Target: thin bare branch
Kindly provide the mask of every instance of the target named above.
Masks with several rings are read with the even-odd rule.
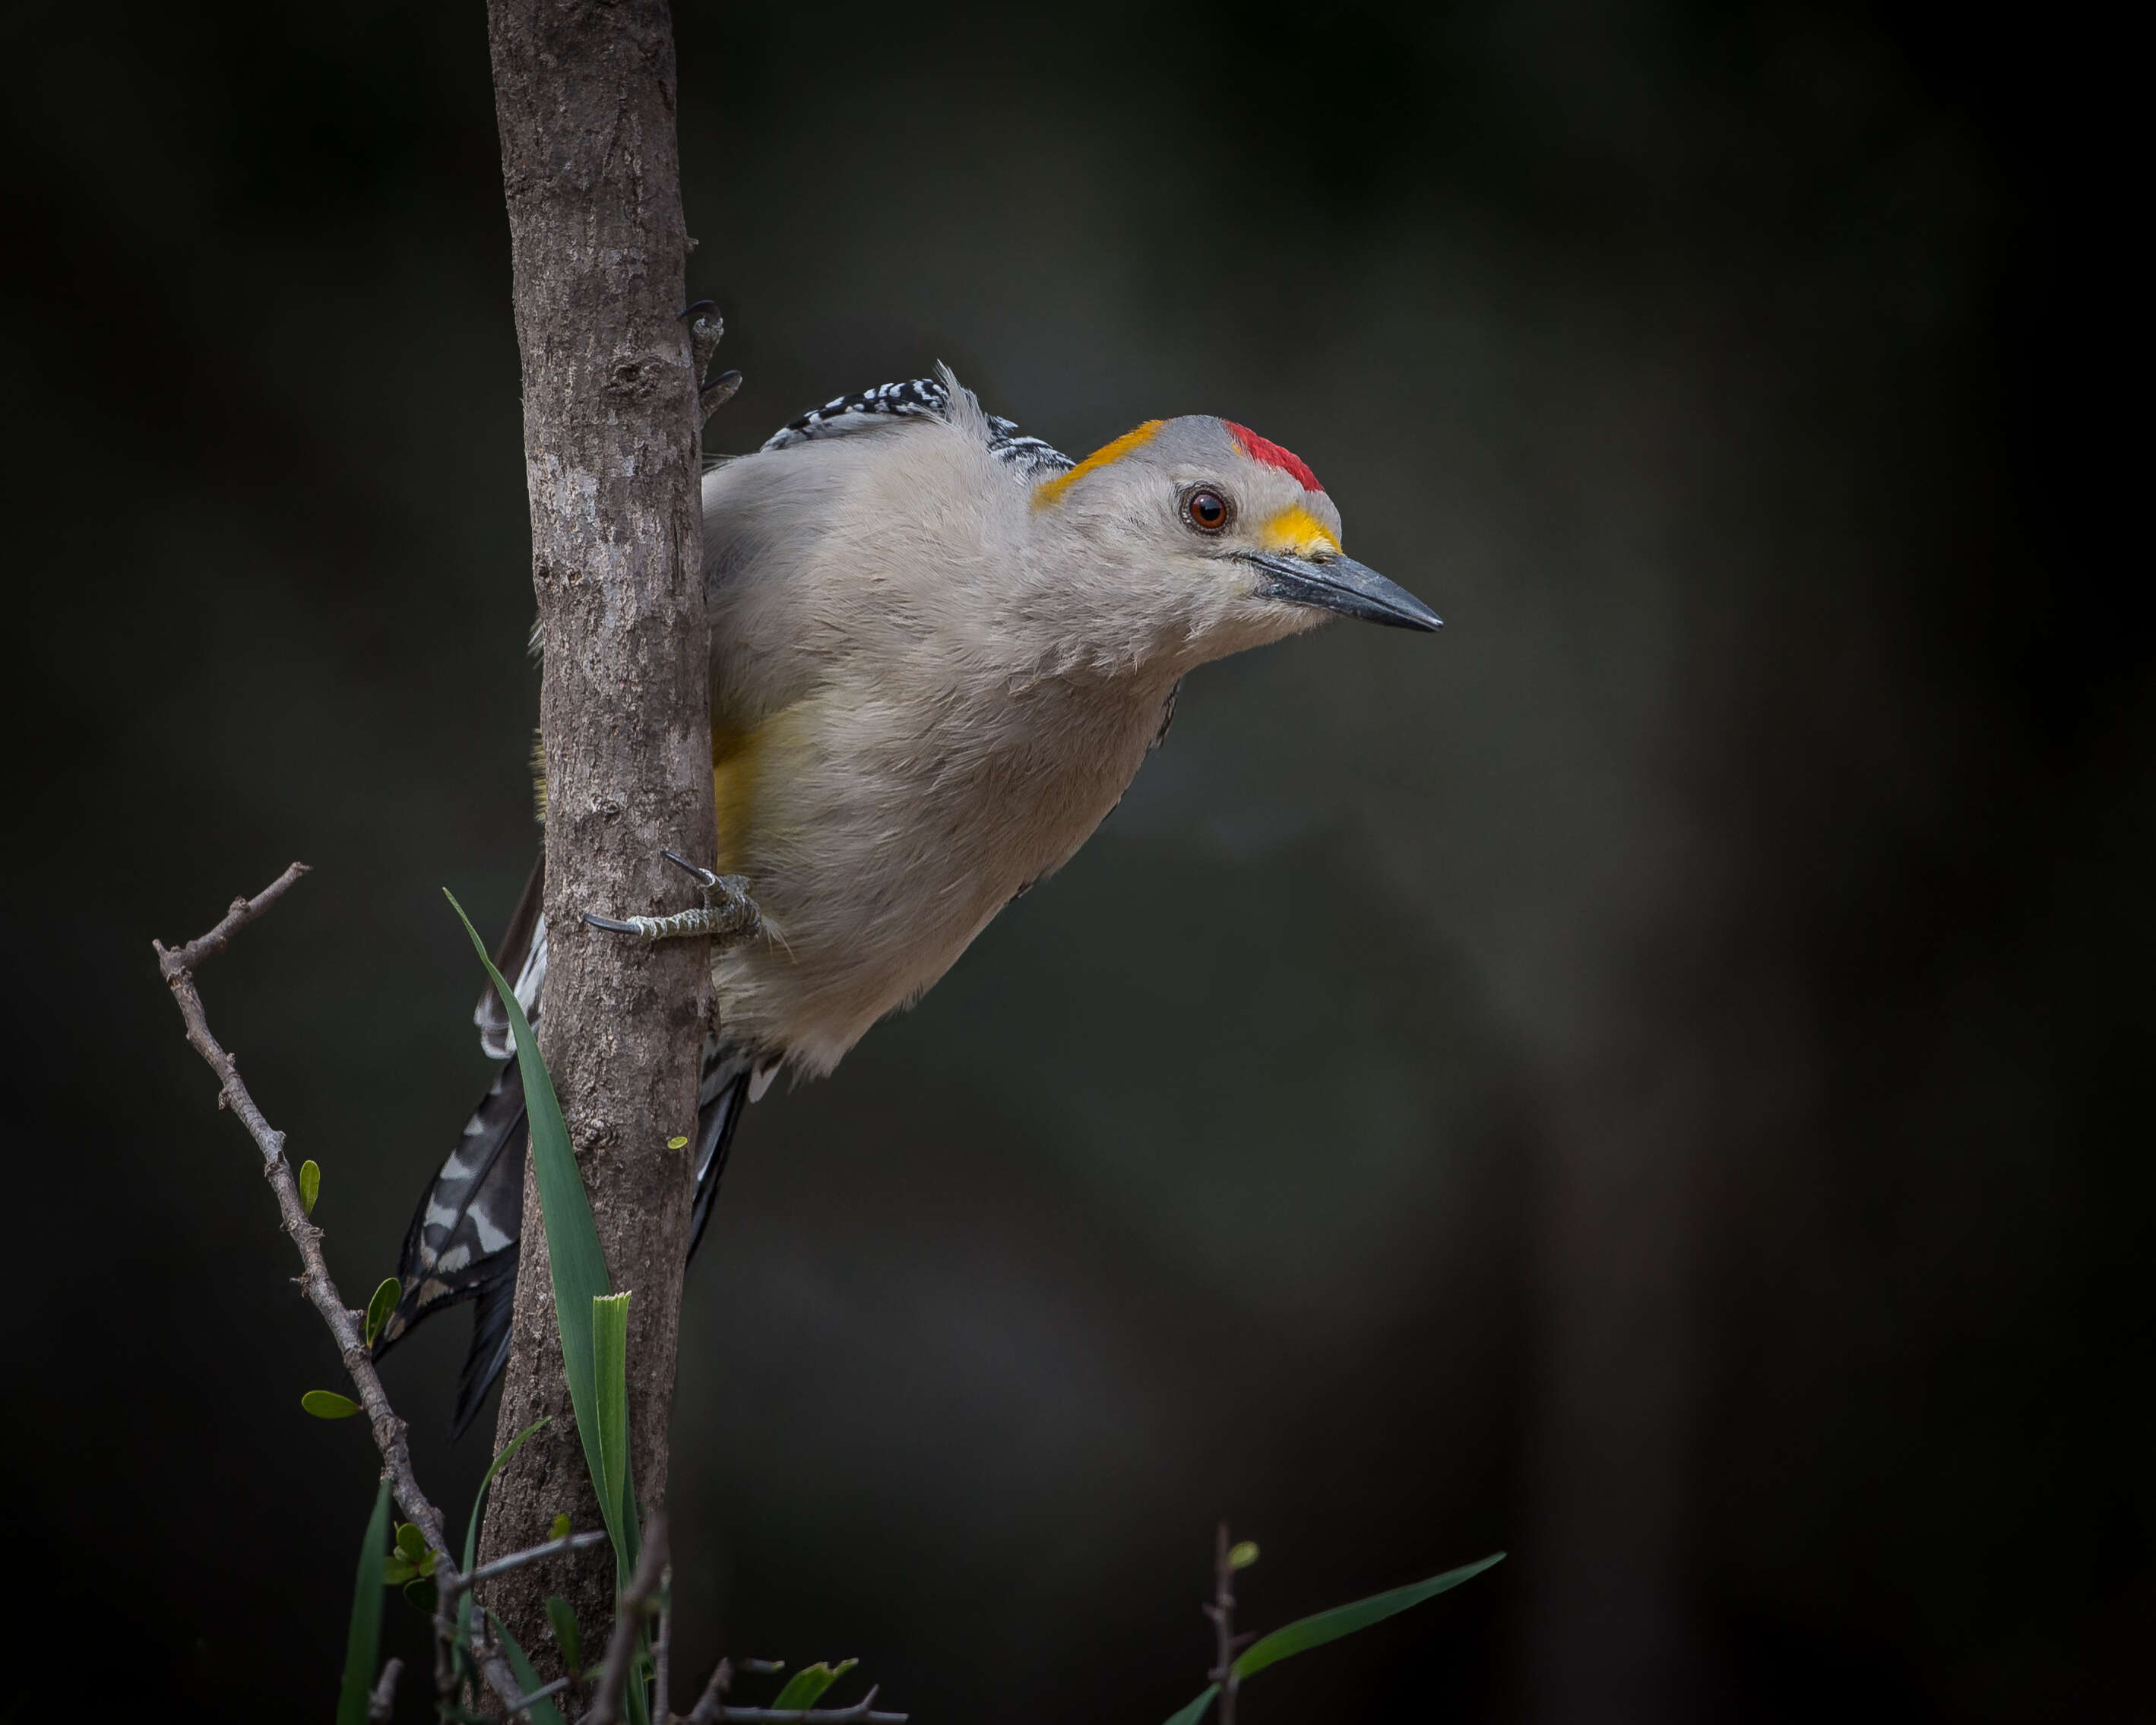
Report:
[[[445,1599],[452,1590],[459,1592],[497,1576],[552,1557],[580,1552],[606,1543],[610,1536],[603,1529],[570,1533],[559,1539],[513,1553],[475,1568],[471,1573],[457,1578],[452,1586],[440,1586],[437,1590]]]
[[[787,1725],[840,1725],[840,1722],[862,1722],[862,1725],[905,1725],[908,1714],[875,1711],[873,1704],[879,1690],[873,1686],[861,1701],[842,1708],[777,1709],[727,1706],[723,1703],[733,1675],[733,1666],[721,1658],[693,1710],[687,1715],[669,1715],[673,1725],[721,1725],[721,1722],[787,1722]],[[773,1672],[782,1668],[768,1661],[743,1661],[743,1668]]]
[[[1216,1665],[1208,1676],[1220,1686],[1216,1711],[1217,1725],[1235,1725],[1240,1681],[1234,1673],[1233,1662],[1242,1638],[1238,1638],[1234,1625],[1236,1601],[1234,1590],[1235,1567],[1229,1526],[1224,1520],[1217,1527],[1214,1599],[1204,1607],[1204,1614],[1214,1622],[1216,1637]]]
[[[732,1664],[722,1656],[713,1671],[705,1689],[690,1713],[685,1716],[685,1725],[716,1725],[726,1692],[730,1687],[733,1672]]]
[[[252,899],[235,898],[224,917],[208,932],[175,952],[169,952],[153,941],[159,952],[161,965],[168,980],[179,970],[191,973],[228,947],[231,937],[244,926],[270,910],[301,875],[311,871],[310,865],[295,860],[275,881]]]
[[[508,1707],[509,1716],[513,1717],[539,1702],[548,1699],[568,1688],[572,1679],[565,1675],[514,1700]]]
[[[287,1231],[299,1251],[304,1271],[300,1284],[333,1337],[344,1365],[357,1389],[397,1504],[436,1553],[437,1588],[444,1593],[457,1583],[458,1573],[449,1553],[442,1516],[418,1486],[412,1467],[404,1422],[393,1413],[353,1312],[344,1302],[327,1271],[321,1248],[322,1231],[310,1222],[285,1153],[285,1135],[270,1126],[240,1077],[236,1063],[210,1032],[193,973],[198,966],[225,949],[234,934],[274,906],[307,867],[296,861],[255,898],[235,900],[225,917],[208,932],[175,951],[153,941],[160,967],[182,1015],[187,1039],[220,1081],[219,1104],[235,1114],[259,1147]]]
[[[671,1569],[670,1563],[663,1568],[660,1583],[658,1626],[654,1647],[654,1706],[657,1717],[663,1721],[670,1718],[670,1695]]]
[[[646,1609],[654,1598],[667,1563],[667,1529],[664,1512],[654,1512],[646,1528],[637,1567],[619,1598],[614,1625],[602,1671],[599,1689],[592,1708],[578,1725],[611,1725],[617,1716],[629,1677],[636,1636]]]
[[[368,1705],[368,1717],[371,1722],[388,1722],[393,1717],[395,1689],[403,1669],[402,1658],[391,1657],[383,1666],[377,1684],[370,1695]]]
[[[506,1659],[497,1650],[490,1646],[475,1650],[480,1666],[487,1684],[504,1704],[506,1718],[514,1721],[520,1711],[531,1704],[521,1698],[521,1686]]]
[[[905,1725],[908,1714],[874,1711],[872,1704],[877,1692],[873,1687],[861,1702],[841,1709],[786,1709],[722,1707],[716,1716],[718,1720],[730,1722],[769,1722],[773,1725],[842,1725],[842,1722],[865,1722],[865,1725]]]

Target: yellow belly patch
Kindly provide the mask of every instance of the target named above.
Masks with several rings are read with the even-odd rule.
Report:
[[[711,741],[717,870],[722,873],[739,873],[745,864],[761,764],[762,732],[759,727],[740,727],[721,723],[713,725]]]

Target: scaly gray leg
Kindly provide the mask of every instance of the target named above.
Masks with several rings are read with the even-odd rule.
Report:
[[[661,855],[697,878],[704,901],[701,906],[670,915],[632,916],[622,921],[586,911],[584,922],[603,931],[637,935],[648,942],[672,938],[706,936],[727,947],[755,938],[762,931],[761,912],[748,892],[745,876],[719,876],[668,850]]]

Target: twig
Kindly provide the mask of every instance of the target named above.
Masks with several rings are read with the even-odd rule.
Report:
[[[726,1694],[731,1685],[733,1667],[723,1656],[712,1672],[704,1691],[684,1722],[684,1725],[716,1725]]]
[[[616,1618],[605,1658],[599,1689],[593,1707],[578,1725],[613,1725],[629,1681],[635,1640],[644,1609],[653,1599],[667,1563],[666,1524],[663,1512],[654,1512],[646,1529],[636,1568],[619,1601]]]
[[[176,968],[192,972],[209,958],[225,951],[234,933],[271,908],[301,875],[311,871],[310,865],[295,860],[277,880],[251,900],[239,897],[233,901],[226,915],[212,930],[172,953],[153,941],[168,981]]]
[[[658,1625],[654,1647],[654,1711],[659,1721],[670,1719],[670,1689],[671,1563],[663,1567],[660,1581]]]
[[[866,1725],[904,1725],[909,1717],[907,1714],[874,1711],[871,1706],[877,1691],[873,1686],[862,1701],[843,1709],[786,1709],[722,1707],[716,1716],[720,1720],[730,1722],[786,1722],[786,1725],[840,1725],[840,1722],[866,1722]]]
[[[1224,1520],[1217,1526],[1214,1597],[1203,1609],[1214,1625],[1216,1637],[1216,1666],[1208,1675],[1220,1687],[1216,1713],[1218,1725],[1235,1725],[1235,1707],[1239,1683],[1232,1668],[1239,1642],[1234,1627],[1235,1601],[1233,1582],[1234,1574],[1229,1527]]]
[[[293,1240],[304,1268],[299,1284],[329,1330],[360,1398],[397,1504],[436,1555],[436,1687],[441,1704],[452,1707],[461,1681],[453,1649],[454,1630],[446,1603],[462,1589],[462,1579],[449,1553],[442,1516],[419,1487],[413,1470],[403,1421],[394,1414],[360,1328],[364,1317],[345,1304],[327,1271],[320,1245],[323,1231],[311,1224],[285,1151],[285,1136],[270,1126],[241,1078],[235,1061],[211,1034],[193,973],[200,965],[226,949],[235,933],[272,908],[308,868],[296,861],[254,899],[235,899],[223,918],[208,932],[175,951],[152,941],[162,974],[173,994],[188,1040],[219,1079],[218,1106],[234,1112],[255,1142],[278,1203],[284,1230]],[[513,1698],[520,1687],[497,1656],[485,1678],[506,1699]]]
[[[174,995],[189,1041],[220,1080],[219,1105],[235,1113],[264,1157],[264,1172],[275,1193],[285,1230],[294,1240],[305,1271],[299,1282],[332,1335],[346,1368],[357,1389],[398,1507],[436,1553],[437,1589],[445,1594],[459,1579],[449,1552],[441,1515],[418,1486],[412,1469],[404,1422],[393,1413],[358,1326],[329,1275],[321,1249],[321,1231],[310,1222],[292,1170],[284,1154],[285,1135],[270,1126],[241,1079],[234,1060],[212,1035],[193,975],[194,968],[225,949],[234,934],[272,907],[308,868],[297,861],[253,900],[235,900],[226,915],[210,932],[175,951],[153,941],[162,973]]]
[[[571,1685],[572,1678],[565,1675],[518,1697],[509,1704],[508,1713],[511,1718],[541,1701],[547,1699],[565,1690]]]
[[[506,1709],[505,1719],[514,1720],[521,1708],[531,1703],[520,1700],[521,1686],[506,1659],[499,1651],[490,1646],[483,1650],[475,1649],[482,1673],[487,1684],[501,1700]]]
[[[402,1658],[393,1657],[388,1661],[369,1698],[367,1716],[370,1722],[388,1722],[393,1717],[395,1689],[403,1669]]]
[[[547,1558],[583,1551],[606,1543],[611,1538],[603,1529],[566,1534],[560,1538],[511,1553],[479,1566],[468,1574],[457,1577],[448,1585],[438,1585],[438,1594],[445,1599],[453,1592],[461,1592],[489,1579]]]
[[[721,1659],[697,1703],[689,1714],[668,1716],[675,1725],[720,1725],[722,1722],[787,1722],[787,1725],[840,1725],[840,1722],[863,1722],[863,1725],[905,1725],[907,1714],[875,1711],[873,1706],[879,1688],[872,1686],[861,1701],[843,1708],[778,1709],[725,1706],[724,1697],[730,1687],[734,1669],[729,1661]],[[743,1661],[744,1669],[773,1671],[779,1668],[767,1661]]]

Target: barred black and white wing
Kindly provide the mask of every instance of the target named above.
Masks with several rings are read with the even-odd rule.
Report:
[[[885,384],[856,395],[838,397],[804,414],[768,438],[762,446],[765,450],[783,449],[807,442],[877,429],[902,418],[927,418],[947,421],[952,417],[950,386],[943,377],[927,377]],[[987,413],[989,452],[1029,482],[1067,471],[1075,465],[1071,459],[1041,439],[1022,434],[1014,422]]]

